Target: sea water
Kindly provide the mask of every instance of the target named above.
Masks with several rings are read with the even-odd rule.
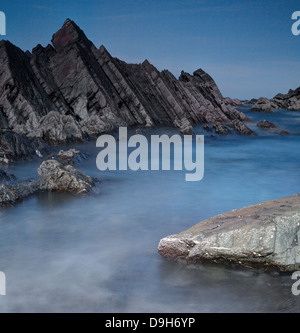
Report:
[[[205,175],[201,182],[185,182],[185,171],[99,171],[96,166],[96,156],[99,151],[93,141],[79,146],[80,151],[89,153],[89,159],[75,166],[80,170],[101,180],[93,195],[81,197],[59,193],[40,194],[29,198],[12,207],[0,210],[0,270],[6,274],[6,296],[0,296],[0,312],[300,312],[300,296],[294,296],[291,291],[292,283],[291,274],[277,275],[257,271],[235,270],[219,265],[190,266],[169,261],[159,255],[157,251],[159,240],[168,235],[180,232],[203,220],[227,211],[240,208],[263,201],[275,199],[300,192],[300,112],[282,110],[272,113],[250,112],[246,107],[243,111],[255,122],[249,125],[259,136],[253,137],[234,135],[223,136],[204,131],[200,126],[195,128],[196,134],[205,134]],[[13,164],[6,171],[15,174],[21,181],[37,177],[37,170],[41,160]],[[290,136],[284,136],[259,129],[255,123],[265,119],[271,121],[283,130],[290,131]],[[177,129],[159,128],[154,130],[147,130],[144,134],[178,134]]]

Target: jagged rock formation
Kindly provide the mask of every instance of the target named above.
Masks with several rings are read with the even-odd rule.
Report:
[[[244,101],[245,105],[249,104],[253,104],[253,107],[249,110],[254,110],[268,112],[272,111],[272,109],[281,109],[296,110],[300,110],[300,87],[294,90],[290,89],[288,93],[286,94],[282,94],[280,93],[271,99],[268,99],[264,97],[262,97],[257,100],[258,99],[253,99]]]
[[[160,72],[146,60],[141,64],[128,64],[111,56],[103,45],[98,50],[87,38],[81,29],[72,21],[67,19],[61,29],[53,35],[52,44],[45,47],[39,45],[33,49],[32,53],[23,51],[7,41],[0,41],[0,128],[31,138],[41,138],[51,145],[64,144],[70,141],[82,141],[89,137],[95,137],[101,133],[122,126],[140,125],[149,127],[159,124],[171,125],[179,128],[184,133],[190,133],[194,124],[223,123],[230,124],[233,120],[246,121],[246,116],[225,103],[224,99],[213,79],[201,69],[195,71],[193,75],[183,72],[178,80],[167,70]]]
[[[286,94],[278,94],[271,100],[276,106],[276,108],[280,109],[299,110],[300,110],[300,87],[294,90],[290,89],[288,93]]]
[[[299,243],[300,217],[300,194],[297,195],[262,203],[226,213],[202,222],[181,233],[163,238],[159,243],[158,250],[161,255],[167,258],[178,260],[183,260],[187,263],[201,263],[210,262],[226,264],[239,267],[273,269],[283,271],[292,271],[300,269],[300,247]]]
[[[0,205],[10,205],[24,199],[29,196],[37,193],[46,191],[65,192],[73,193],[77,194],[90,193],[95,185],[96,180],[80,172],[70,165],[64,165],[55,160],[47,160],[42,163],[38,170],[39,178],[38,180],[31,180],[26,182],[10,184],[4,184],[0,185]]]

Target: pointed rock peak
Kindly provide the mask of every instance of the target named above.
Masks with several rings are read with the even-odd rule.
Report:
[[[147,58],[142,64],[142,65],[146,70],[151,71],[157,71],[157,70],[148,60]]]
[[[103,53],[108,53],[108,52],[104,45],[101,45],[99,49],[100,52]]]
[[[188,73],[186,71],[185,73],[182,69],[181,74],[179,78],[179,81],[185,82],[189,82],[191,79],[191,75]]]
[[[91,43],[87,38],[84,33],[77,25],[75,22],[67,18],[62,27],[62,28],[55,33],[52,38],[52,43],[56,50],[62,49],[63,48],[72,43],[81,41],[90,45],[91,45]]]
[[[143,63],[141,64],[145,66],[150,66],[151,65],[149,61],[147,60],[149,59],[145,59]]]
[[[214,83],[214,81],[210,75],[203,70],[201,69],[196,70],[193,74],[195,76],[202,79],[204,81]]]
[[[32,53],[39,53],[43,51],[44,49],[42,45],[40,44],[37,45],[37,46],[32,49]]]

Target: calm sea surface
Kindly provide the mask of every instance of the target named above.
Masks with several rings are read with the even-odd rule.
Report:
[[[157,253],[157,244],[162,237],[182,231],[203,220],[221,213],[263,201],[275,199],[300,192],[300,112],[282,110],[271,114],[251,113],[246,111],[247,115],[256,122],[265,119],[272,121],[281,128],[290,132],[291,136],[282,136],[257,129],[255,123],[248,125],[260,135],[256,137],[245,137],[236,135],[211,137],[210,133],[196,127],[196,133],[205,135],[205,175],[201,182],[185,182],[184,171],[152,171],[147,172],[117,171],[99,172],[96,167],[96,158],[98,151],[94,143],[88,143],[80,146],[80,151],[90,153],[89,159],[75,167],[87,174],[102,179],[94,195],[80,198],[64,194],[45,194],[32,197],[14,207],[0,210],[0,271],[5,272],[7,281],[7,297],[0,296],[0,312],[300,312],[300,298],[291,294],[291,275],[276,275],[247,271],[236,271],[220,266],[187,267],[181,264],[167,261]],[[11,166],[8,170],[20,179],[37,178],[36,170],[41,161],[30,161]],[[145,134],[177,134],[175,129],[161,128]]]

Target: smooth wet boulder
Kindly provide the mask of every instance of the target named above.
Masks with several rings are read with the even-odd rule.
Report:
[[[189,229],[178,234],[162,238],[157,249],[162,256],[175,260],[183,260],[187,263],[202,263],[209,262],[227,264],[235,267],[262,268],[267,270],[288,271],[300,270],[300,194],[288,197],[261,203],[237,210],[230,211],[199,223]]]
[[[87,193],[91,191],[95,184],[93,178],[86,175],[75,169],[73,166],[69,165],[66,166],[59,162],[55,160],[47,160],[42,163],[38,170],[39,178],[39,188],[42,190],[55,191],[64,192],[83,193]]]

